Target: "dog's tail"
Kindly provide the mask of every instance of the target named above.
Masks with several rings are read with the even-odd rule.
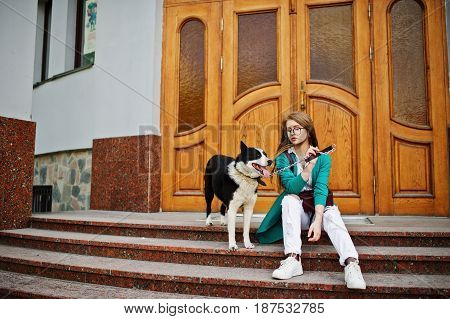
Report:
[[[204,177],[204,190],[206,205],[206,217],[210,216],[211,210],[211,206],[214,196],[212,177],[213,164],[211,160],[209,160],[206,166]]]

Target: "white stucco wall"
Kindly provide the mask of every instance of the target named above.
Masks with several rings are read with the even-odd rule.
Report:
[[[37,0],[2,0],[0,3],[0,105],[0,116],[30,121],[32,109],[32,95],[35,49],[35,43],[36,29],[35,24],[37,13]]]
[[[138,0],[131,2],[119,0],[98,0],[95,66],[43,84],[34,89],[32,115],[37,124],[36,143],[36,154],[40,154],[58,151],[80,149],[92,147],[92,140],[98,138],[140,135],[143,126],[153,126],[159,130],[159,117],[161,66],[163,0]],[[66,53],[57,44],[53,45],[56,40],[52,38],[50,46],[58,56],[54,58],[51,49],[50,57],[52,70],[61,70]],[[52,31],[56,28],[52,20]]]

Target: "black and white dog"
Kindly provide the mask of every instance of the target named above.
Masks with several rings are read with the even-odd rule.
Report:
[[[245,248],[250,249],[254,248],[249,236],[250,224],[254,206],[257,198],[257,190],[258,184],[266,185],[260,178],[270,176],[267,166],[273,165],[271,161],[263,150],[256,148],[248,147],[241,141],[240,147],[241,153],[235,158],[222,155],[214,155],[208,162],[206,167],[204,179],[205,185],[205,198],[207,207],[206,212],[206,225],[212,225],[211,215],[211,204],[215,194],[221,201],[221,224],[225,226],[225,212],[228,211],[228,224],[229,250],[238,250],[235,238],[235,224],[237,211],[242,205],[244,217],[243,235]]]

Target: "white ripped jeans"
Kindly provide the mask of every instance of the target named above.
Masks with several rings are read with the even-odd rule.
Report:
[[[309,230],[310,222],[311,215],[303,211],[302,201],[297,194],[287,194],[282,201],[282,219],[283,229],[284,251],[286,255],[293,253],[301,255],[301,248],[302,242],[300,234],[302,230]],[[358,254],[347,230],[337,206],[327,206],[324,212],[322,226],[322,230],[326,231],[339,256],[339,261],[342,266],[345,266],[345,260],[350,257],[358,259]]]

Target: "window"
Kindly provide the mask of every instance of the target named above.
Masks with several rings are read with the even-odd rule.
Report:
[[[82,67],[87,65],[94,64],[95,54],[96,34],[97,12],[97,0],[77,0],[76,34],[75,47],[75,59],[74,66],[75,68]]]
[[[38,5],[37,23],[36,32],[35,66],[34,75],[34,83],[46,80],[48,77],[49,55],[50,43],[51,19],[52,9],[52,0],[39,0]]]
[[[73,71],[75,69],[94,64],[96,43],[97,0],[70,0],[66,2],[61,1],[43,0],[38,0],[38,8],[36,34],[35,64],[34,77],[34,83],[42,82],[61,74]]]

